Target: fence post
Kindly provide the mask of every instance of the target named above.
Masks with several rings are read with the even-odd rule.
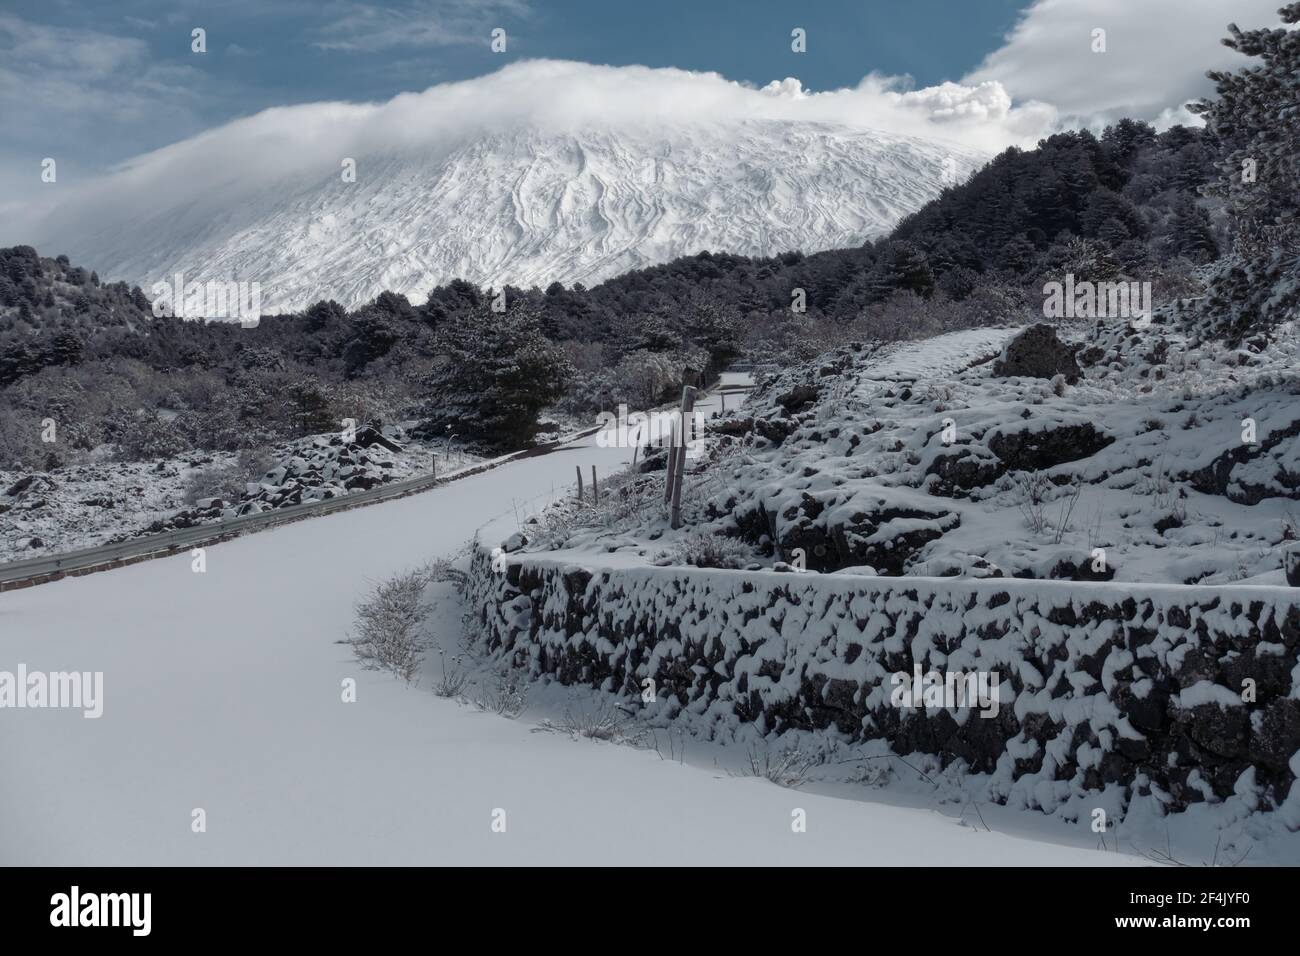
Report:
[[[667,464],[664,494],[664,504],[670,503],[676,468],[676,450],[679,421],[673,420],[670,427],[670,440],[667,455]]]
[[[577,477],[577,496],[579,501],[583,501],[583,482],[581,468],[580,466],[575,466]]]
[[[593,505],[599,505],[599,497],[597,479],[597,473],[596,466],[593,464],[591,468],[592,495]]]
[[[683,391],[678,436],[679,444],[670,450],[670,461],[675,459],[677,463],[674,475],[671,510],[671,527],[675,530],[681,528],[681,494],[686,462],[687,444],[686,436],[688,417],[693,413],[696,391],[696,387],[686,386]]]

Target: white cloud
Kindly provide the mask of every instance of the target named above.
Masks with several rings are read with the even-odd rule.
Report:
[[[1053,104],[1065,123],[1094,125],[1126,116],[1164,123],[1190,120],[1183,104],[1213,91],[1212,83],[1204,76],[1208,69],[1236,69],[1249,61],[1219,43],[1230,20],[1245,28],[1280,25],[1276,12],[1281,0],[1114,0],[1036,0],[1023,14],[1004,44],[963,80],[964,85],[992,81],[1000,83],[1017,101],[1038,100]],[[1093,30],[1105,29],[1106,53],[1092,52]]]
[[[328,102],[274,108],[229,123],[126,162],[113,172],[80,186],[32,187],[29,202],[0,218],[0,241],[38,243],[44,234],[68,234],[69,229],[137,219],[141,210],[255,201],[259,193],[313,183],[337,173],[341,158],[381,155],[412,149],[432,159],[481,133],[508,133],[528,126],[557,131],[586,126],[724,124],[766,119],[824,122],[941,140],[991,155],[1012,143],[1031,144],[1053,123],[1052,110],[1039,104],[1016,106],[996,82],[907,91],[885,77],[869,76],[854,88],[822,92],[808,91],[793,77],[758,90],[711,73],[641,67],[610,67],[563,61],[520,61],[486,76],[436,86],[376,104]]]

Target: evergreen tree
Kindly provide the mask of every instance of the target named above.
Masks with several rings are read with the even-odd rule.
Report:
[[[1280,28],[1242,31],[1233,23],[1223,44],[1261,62],[1233,73],[1212,70],[1208,75],[1215,81],[1217,97],[1190,105],[1206,120],[1207,128],[1225,144],[1228,153],[1219,166],[1220,176],[1206,190],[1226,200],[1233,223],[1233,249],[1213,277],[1206,303],[1198,309],[1202,330],[1234,342],[1293,317],[1300,306],[1300,30]],[[1300,24],[1300,2],[1291,2],[1279,11],[1284,24]]]
[[[507,449],[525,447],[538,432],[538,413],[561,397],[573,370],[561,351],[542,335],[538,314],[533,308],[516,307],[503,314],[495,313],[485,302],[442,328],[440,339],[445,360],[427,384],[431,399],[422,428],[426,433],[443,434],[449,426],[464,438],[475,439],[492,448]]]
[[[1195,263],[1204,263],[1218,258],[1219,251],[1210,219],[1207,211],[1189,195],[1180,194],[1174,202],[1171,230],[1171,245],[1174,251]]]

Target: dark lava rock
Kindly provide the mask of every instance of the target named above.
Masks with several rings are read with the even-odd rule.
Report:
[[[797,411],[814,402],[818,396],[818,390],[812,385],[798,385],[788,392],[776,398],[777,403],[789,411]]]
[[[1050,379],[1059,374],[1064,376],[1067,382],[1076,382],[1079,376],[1079,367],[1075,356],[1081,347],[1068,345],[1059,340],[1054,327],[1045,323],[1038,323],[1023,330],[1008,343],[1000,357],[995,361],[993,374],[1000,377],[1029,377]]]

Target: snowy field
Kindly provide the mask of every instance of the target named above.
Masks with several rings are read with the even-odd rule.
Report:
[[[600,449],[589,439],[561,452],[515,463],[425,494],[291,525],[211,547],[205,574],[192,573],[190,557],[182,556],[0,595],[0,669],[103,671],[104,716],[90,720],[73,710],[6,710],[0,741],[0,862],[7,864],[698,864],[1125,865],[1146,863],[1141,857],[1097,850],[1094,837],[1036,816],[993,807],[967,808],[840,784],[794,790],[727,772],[744,760],[733,748],[686,740],[686,758],[538,731],[543,721],[581,703],[579,691],[540,687],[515,721],[432,695],[427,678],[414,687],[358,667],[344,644],[355,603],[375,580],[459,550],[476,530],[493,521],[492,533],[514,530],[515,514],[565,492],[577,465],[609,471],[630,456],[628,449]],[[354,677],[358,699],[343,703],[341,685]],[[206,833],[191,832],[192,811],[206,813]],[[444,618],[435,631],[449,645],[456,629]],[[806,833],[791,832],[796,809],[806,812]],[[492,832],[495,810],[505,810],[506,833]]]

